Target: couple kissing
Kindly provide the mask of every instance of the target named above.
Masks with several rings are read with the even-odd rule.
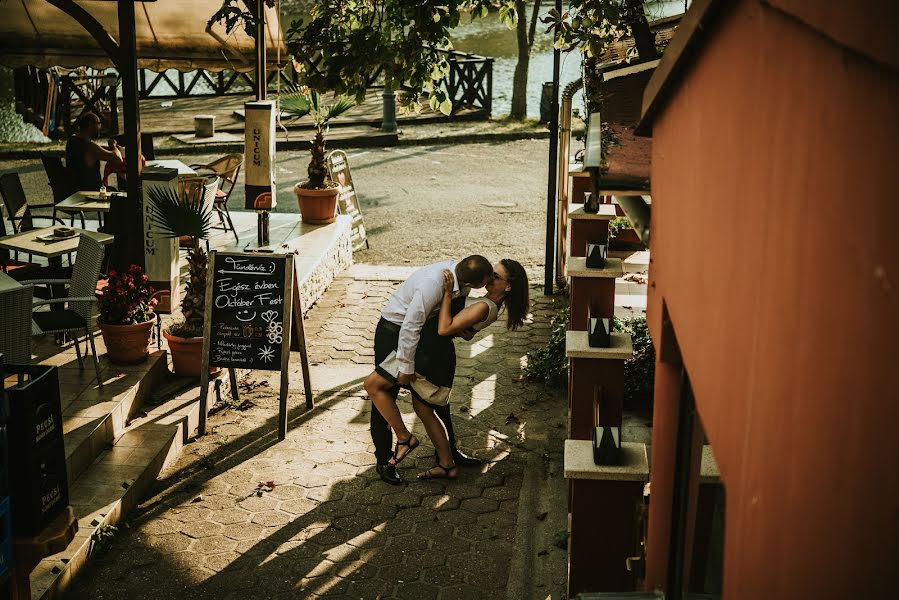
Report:
[[[493,265],[483,256],[473,255],[458,261],[444,261],[418,269],[396,290],[383,309],[374,336],[375,369],[365,380],[364,387],[374,405],[371,412],[371,432],[377,463],[377,471],[383,481],[400,486],[404,481],[397,467],[421,442],[405,425],[396,399],[401,388],[410,390],[414,408],[435,448],[435,466],[417,475],[419,479],[458,478],[460,466],[476,466],[482,461],[462,453],[457,447],[449,405],[456,364],[454,337],[470,340],[480,331],[496,321],[501,311],[505,311],[507,329],[517,330],[528,314],[529,298],[528,280],[524,268],[514,260],[504,259]],[[485,295],[469,297],[472,289],[485,289]]]

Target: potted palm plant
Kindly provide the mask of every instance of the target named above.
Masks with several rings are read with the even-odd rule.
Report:
[[[311,224],[326,224],[335,221],[338,192],[338,185],[331,180],[326,163],[326,147],[325,136],[331,121],[347,111],[356,104],[353,100],[345,96],[337,96],[331,104],[322,104],[320,96],[316,91],[307,88],[282,95],[280,99],[281,111],[298,119],[307,115],[312,118],[315,132],[311,148],[311,158],[308,168],[308,180],[296,184],[294,188],[303,222]]]
[[[132,265],[125,272],[110,270],[106,285],[98,298],[99,314],[98,324],[101,330],[110,362],[121,365],[139,364],[148,358],[153,326],[157,318],[154,312],[156,300],[152,298],[153,289],[149,284],[149,279],[140,266]]]
[[[164,329],[163,334],[168,343],[175,373],[179,375],[197,377],[201,373],[208,257],[200,242],[208,238],[212,225],[212,208],[203,204],[202,187],[199,195],[193,195],[186,190],[178,191],[168,187],[152,187],[148,192],[151,217],[163,236],[190,240],[190,247],[187,254],[188,277],[181,305],[181,309],[184,319]]]

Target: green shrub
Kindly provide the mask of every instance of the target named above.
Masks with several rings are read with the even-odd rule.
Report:
[[[610,221],[609,226],[609,238],[613,239],[623,230],[628,229],[632,227],[630,220],[626,217],[618,217]]]
[[[621,329],[630,333],[632,337],[634,352],[633,358],[625,362],[624,375],[624,406],[633,409],[651,409],[654,385],[655,352],[650,335],[645,316],[629,318],[625,320]]]
[[[568,361],[565,350],[566,337],[569,321],[569,306],[564,306],[551,320],[552,328],[547,346],[542,349],[528,352],[527,357],[527,363],[524,369],[524,377],[530,381],[546,383],[553,387],[562,388],[567,387],[568,375]]]

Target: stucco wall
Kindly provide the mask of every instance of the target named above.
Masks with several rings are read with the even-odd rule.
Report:
[[[889,596],[899,558],[899,164],[899,74],[844,48],[795,19],[752,0],[744,0],[724,14],[654,125],[652,171],[653,206],[649,317],[653,338],[661,336],[661,304],[664,299],[694,391],[699,411],[725,482],[727,499],[724,581],[726,598],[853,598]],[[657,395],[655,424],[660,442],[668,436],[671,395]],[[671,495],[654,483],[671,477],[655,469],[670,469],[653,445],[653,505]],[[650,565],[666,560],[667,548],[650,534]],[[654,506],[649,528],[666,525]]]

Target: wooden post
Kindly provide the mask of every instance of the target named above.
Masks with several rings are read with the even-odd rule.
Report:
[[[301,357],[301,362],[307,410],[312,410],[314,407],[313,392],[312,394],[310,371],[305,335],[303,310],[297,277],[294,273],[293,292],[293,297],[294,323],[296,331],[297,343]]]
[[[286,260],[284,280],[283,317],[284,326],[281,357],[281,370],[279,401],[279,440],[285,440],[287,434],[289,378],[291,319],[291,313],[294,303],[285,297],[294,288],[294,272],[293,255],[288,255]]]
[[[115,236],[113,259],[114,264],[120,268],[126,268],[131,264],[144,265],[143,246],[144,235],[142,214],[140,124],[138,86],[138,76],[134,1],[118,2],[119,39],[119,54],[116,66],[122,78],[126,157],[127,197],[126,202],[113,202],[109,220]]]
[[[198,436],[205,436],[208,411],[209,358],[212,325],[211,318],[215,261],[216,251],[212,250],[209,254],[208,267],[205,295],[205,309],[203,353],[201,363],[201,382],[199,404]],[[232,377],[232,389],[234,386],[236,377]]]
[[[256,40],[257,61],[256,68],[256,101],[266,100],[267,96],[266,53],[265,24],[265,5],[264,0],[256,0],[257,21]]]

